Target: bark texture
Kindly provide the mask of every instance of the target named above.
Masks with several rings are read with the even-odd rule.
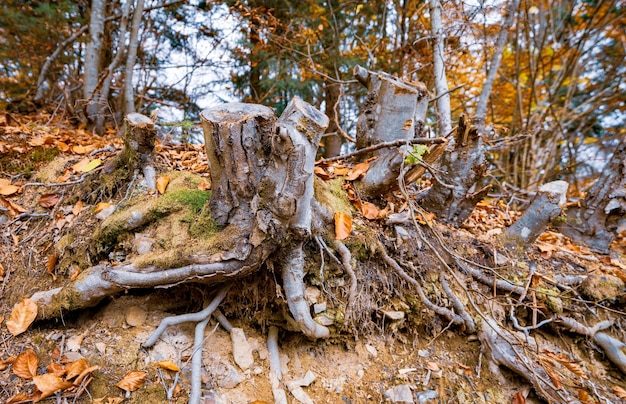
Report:
[[[620,232],[626,231],[626,141],[623,139],[616,149],[607,166],[603,171],[601,176],[593,184],[587,193],[587,197],[581,201],[580,206],[567,208],[567,220],[559,226],[560,231],[577,242],[581,242],[598,251],[607,252],[611,243]]]
[[[379,143],[405,139],[410,140],[422,133],[428,101],[426,87],[421,83],[411,83],[400,80],[385,73],[369,71],[357,65],[354,71],[355,76],[362,84],[368,88],[368,95],[362,107],[357,123],[357,149],[362,149]],[[381,149],[371,154],[378,158],[372,162],[368,171],[363,179],[358,184],[360,192],[367,197],[377,197],[388,191],[391,185],[396,183],[404,157],[402,150],[395,149]]]
[[[469,119],[463,114],[459,121],[455,136],[454,149],[449,153],[444,155],[441,160],[439,174],[436,175],[436,180],[421,201],[423,207],[429,211],[436,214],[440,220],[457,227],[461,225],[473,211],[475,205],[487,194],[489,187],[485,187],[479,190],[475,190],[477,184],[487,171],[484,147],[478,130],[470,125]]]

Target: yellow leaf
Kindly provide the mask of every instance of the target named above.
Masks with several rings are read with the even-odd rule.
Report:
[[[162,176],[157,179],[157,181],[156,185],[158,191],[161,195],[165,193],[168,183],[169,185],[170,178],[167,176]]]
[[[180,371],[180,369],[173,361],[169,360],[163,360],[158,362],[153,366],[177,372],[178,371]]]
[[[41,393],[41,397],[33,402],[37,402],[45,398],[50,396],[59,390],[63,390],[68,388],[72,386],[72,383],[64,381],[59,377],[54,374],[46,373],[46,374],[38,376],[33,377],[33,380],[37,388]]]
[[[27,330],[35,319],[37,314],[37,307],[36,303],[28,298],[23,298],[21,302],[15,305],[12,311],[9,319],[6,323],[7,329],[15,336],[20,334]]]
[[[344,240],[349,236],[352,229],[352,221],[349,215],[342,212],[336,212],[334,216],[335,222],[335,240]]]
[[[99,159],[95,159],[91,161],[84,167],[83,167],[81,171],[84,173],[90,172],[91,171],[101,165],[102,161]]]
[[[13,373],[17,376],[26,379],[31,379],[37,374],[37,370],[39,359],[36,353],[32,349],[28,349],[17,356],[13,364]]]
[[[142,386],[146,379],[146,372],[134,370],[132,370],[125,375],[124,378],[114,385],[126,391],[132,391],[136,390]]]
[[[2,195],[7,196],[12,195],[18,192],[20,188],[17,186],[9,184],[10,185],[0,185],[0,195]]]

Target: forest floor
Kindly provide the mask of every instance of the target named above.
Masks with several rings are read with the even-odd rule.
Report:
[[[37,291],[59,287],[77,275],[89,258],[77,245],[86,245],[101,221],[95,216],[121,199],[90,204],[72,195],[77,179],[102,165],[123,147],[113,128],[100,138],[48,115],[18,116],[1,113],[0,118],[0,247],[0,402],[115,403],[166,403],[169,389],[174,402],[187,402],[190,383],[190,358],[194,332],[193,323],[170,327],[152,349],[140,347],[166,316],[200,310],[208,297],[206,288],[187,284],[168,289],[129,291],[91,308],[68,313],[59,319],[29,322],[30,314],[24,299]],[[414,313],[411,300],[387,280],[382,264],[364,260],[371,268],[371,277],[381,280],[380,293],[379,308],[355,316],[363,323],[349,326],[325,340],[309,341],[298,332],[280,332],[279,347],[284,381],[294,389],[288,400],[294,402],[343,403],[379,403],[390,395],[401,402],[402,389],[410,390],[415,403],[543,403],[522,378],[490,362],[475,334],[466,334],[425,310]],[[203,355],[205,403],[273,403],[266,334],[277,306],[260,296],[270,290],[280,297],[280,291],[270,272],[252,275],[223,302],[222,310],[234,326],[242,330],[246,340],[237,340],[213,321],[206,330]],[[588,325],[610,318],[614,335],[623,341],[626,328],[626,243],[623,236],[614,242],[609,255],[597,254],[573,243],[556,232],[546,231],[526,254],[536,263],[542,280],[555,280],[555,276],[584,277],[586,282],[574,291],[536,302],[534,307],[518,307],[517,315],[529,325],[551,311],[566,311]],[[557,387],[575,392],[581,403],[626,403],[626,378],[587,337],[547,326],[531,333],[552,349],[541,352],[544,367]],[[500,198],[481,201],[462,230],[438,224],[451,249],[472,255],[519,216]],[[206,155],[201,145],[178,144],[165,137],[157,145],[159,171],[190,171],[209,181]],[[307,293],[312,303],[322,303],[324,286],[311,281]],[[253,364],[236,364],[234,350],[252,353]],[[378,221],[360,218],[360,226],[379,227]],[[334,175],[348,175],[349,167],[334,166]],[[326,281],[342,290],[341,275]],[[504,277],[525,279],[521,273],[500,273]],[[318,252],[310,267],[320,267]],[[485,301],[490,302],[489,289],[484,289]],[[303,393],[298,402],[293,396]],[[71,258],[63,250],[71,249]]]

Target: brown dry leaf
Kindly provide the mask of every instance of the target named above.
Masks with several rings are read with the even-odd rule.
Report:
[[[17,376],[26,379],[32,379],[37,373],[37,368],[39,363],[39,359],[36,353],[32,349],[28,349],[17,356],[13,365],[13,373]]]
[[[211,189],[211,182],[207,179],[203,179],[198,186],[198,189],[202,191],[206,191]]]
[[[354,166],[348,175],[347,174],[346,180],[351,181],[355,180],[359,178],[366,173],[369,168],[369,162],[364,162],[358,164]]]
[[[56,375],[60,377],[64,376],[66,372],[66,368],[62,365],[58,363],[54,362],[51,362],[47,367],[47,373],[51,373]]]
[[[83,159],[71,166],[72,170],[75,172],[82,172],[83,169],[88,165],[90,161],[89,158],[83,158]]]
[[[0,184],[0,195],[7,196],[13,195],[14,194],[18,192],[20,188],[17,186],[11,184],[3,185]]]
[[[96,370],[100,369],[100,367],[96,365],[94,365],[83,370],[76,378],[73,383],[75,386],[80,385],[84,378],[92,373]]]
[[[520,392],[518,392],[512,397],[511,404],[525,404],[526,402],[524,395]]]
[[[141,387],[144,382],[145,382],[147,373],[143,371],[132,370],[125,375],[124,378],[114,385],[126,391],[134,391]]]
[[[562,387],[562,380],[560,375],[554,370],[553,365],[549,360],[540,360],[540,362],[557,390],[560,390]]]
[[[106,202],[99,202],[94,208],[93,212],[96,213],[97,213],[111,206],[111,204]]]
[[[333,171],[333,174],[339,176],[343,176],[347,174],[350,172],[350,168],[346,167],[335,167]]]
[[[76,202],[72,209],[72,213],[76,216],[77,215],[82,211],[84,207],[84,203],[80,200]]]
[[[92,403],[95,404],[120,404],[124,401],[124,397],[110,397],[106,396],[98,399],[94,399]]]
[[[545,259],[549,259],[552,255],[552,253],[559,250],[558,246],[553,245],[551,244],[541,243],[537,243],[539,249],[541,253],[541,257]]]
[[[37,314],[37,306],[35,302],[28,298],[23,298],[21,302],[15,305],[9,318],[6,323],[7,329],[15,336],[20,334],[27,330],[35,319]]]
[[[613,387],[613,391],[618,397],[622,399],[626,399],[626,389],[625,389],[617,385]]]
[[[441,369],[438,363],[436,362],[427,362],[426,364],[426,368],[432,371],[437,372],[441,370]]]
[[[370,220],[377,219],[379,215],[380,211],[380,209],[375,205],[369,202],[362,202],[361,207],[361,212],[363,216]]]
[[[67,365],[66,366],[67,375],[66,379],[69,380],[81,374],[89,365],[88,360],[84,358],[81,358]]]
[[[0,203],[6,208],[7,208],[11,217],[14,217],[21,213],[24,213],[26,210],[20,206],[10,200],[4,198],[4,197],[0,196]]]
[[[588,393],[583,389],[579,389],[578,391],[578,395],[579,399],[583,402],[588,402],[590,398]]]
[[[60,141],[56,144],[58,150],[62,152],[66,152],[69,151],[70,148],[69,145],[64,142]]]
[[[30,146],[35,147],[44,145],[45,141],[45,139],[41,137],[37,137],[35,138],[31,138],[28,143]]]
[[[156,184],[159,194],[163,195],[165,192],[168,185],[170,181],[170,177],[166,176],[162,176],[157,179]]]
[[[71,273],[70,281],[74,281],[78,276],[81,272],[80,268],[76,268],[72,274]]]
[[[177,372],[181,370],[180,369],[173,361],[169,360],[163,360],[158,362],[153,366],[157,367]]]
[[[5,404],[10,404],[17,403],[30,400],[30,396],[24,393],[18,393],[10,398]]]
[[[423,225],[432,225],[432,223],[436,216],[433,213],[425,211],[419,211],[420,214],[416,216],[416,218],[417,222]]]
[[[317,166],[315,166],[314,169],[314,174],[324,180],[328,180],[332,178],[331,174],[328,173],[324,168]]]
[[[49,193],[41,195],[39,202],[39,205],[45,208],[51,208],[53,207],[59,202],[60,198],[58,194],[54,193]]]
[[[63,390],[68,388],[72,386],[72,382],[63,381],[60,377],[50,373],[46,373],[46,374],[38,376],[33,377],[33,380],[37,388],[41,393],[41,396],[37,399],[32,402],[37,402],[45,398],[50,396],[59,390]]]
[[[76,154],[85,154],[87,151],[86,147],[85,147],[81,145],[74,145],[76,146],[72,146],[72,152]]]
[[[334,216],[335,224],[335,240],[344,240],[349,236],[352,229],[352,221],[349,215],[342,212],[336,212]]]
[[[0,187],[7,186],[5,185],[10,185],[11,183],[12,182],[8,179],[4,178],[0,178]]]
[[[46,265],[46,273],[51,275],[54,281],[57,278],[55,272],[54,274],[54,269],[58,260],[58,256],[56,252],[52,252],[48,257],[48,259]]]

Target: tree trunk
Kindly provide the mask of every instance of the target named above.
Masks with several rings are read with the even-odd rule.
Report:
[[[431,31],[434,38],[433,62],[437,101],[438,122],[439,136],[446,136],[452,132],[450,99],[446,75],[445,64],[444,33],[442,18],[442,14],[443,8],[440,0],[430,0],[431,27]]]
[[[457,227],[461,225],[473,211],[474,207],[487,193],[490,187],[487,186],[477,191],[474,188],[486,172],[486,162],[483,144],[479,132],[475,127],[471,127],[466,116],[461,115],[455,137],[454,150],[450,153],[444,155],[441,160],[440,169],[441,173],[435,176],[435,182],[421,200],[421,204],[424,208],[437,215],[440,220]]]
[[[338,102],[339,104],[340,84],[328,82],[325,83],[325,110],[326,114],[329,118],[329,126],[327,130],[327,135],[323,138],[324,150],[323,157],[328,158],[340,156],[342,140],[340,134],[339,121],[340,123],[339,108]]]
[[[368,93],[357,122],[357,149],[362,149],[379,143],[405,139],[413,139],[422,132],[428,102],[427,91],[422,83],[408,83],[381,72],[371,72],[357,65],[354,70],[355,77],[368,88]],[[358,184],[359,189],[363,196],[370,197],[377,197],[388,191],[391,186],[396,183],[404,157],[397,149],[381,149],[371,155],[378,157],[371,164],[365,176]]]
[[[135,112],[133,75],[133,71],[137,55],[139,33],[139,29],[141,24],[144,6],[144,0],[137,0],[136,6],[133,15],[130,37],[129,41],[128,52],[125,69],[124,93],[125,113],[127,114]]]
[[[619,233],[626,230],[626,139],[622,139],[606,167],[603,171],[601,177],[596,180],[588,191],[585,199],[581,201],[580,206],[571,207],[567,208],[567,220],[559,225],[560,231],[577,242],[581,242],[594,249],[603,252],[607,252],[611,243]]]
[[[93,100],[98,98],[94,94],[98,83],[101,65],[101,52],[103,43],[105,22],[105,13],[107,0],[92,0],[90,16],[89,31],[90,39],[86,47],[85,53],[83,85],[83,94],[85,100],[92,100],[86,107],[87,117],[90,121],[97,113],[97,105]]]
[[[488,103],[492,90],[493,84],[495,80],[500,64],[505,45],[508,37],[508,31],[512,25],[519,4],[519,0],[512,0],[504,5],[506,12],[497,41],[493,56],[477,105],[474,120],[479,132],[483,134],[485,119]]]

